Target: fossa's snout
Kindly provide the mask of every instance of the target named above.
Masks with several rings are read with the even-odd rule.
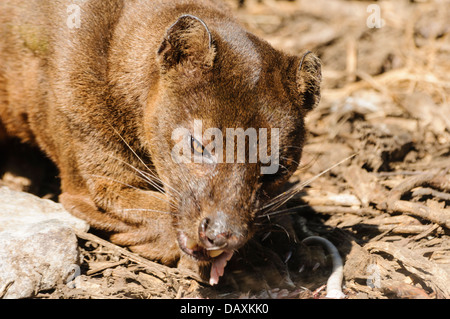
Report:
[[[232,223],[229,217],[223,211],[216,211],[201,220],[199,226],[199,238],[203,246],[208,250],[227,249],[234,249],[239,247],[244,243],[246,236],[244,229]]]

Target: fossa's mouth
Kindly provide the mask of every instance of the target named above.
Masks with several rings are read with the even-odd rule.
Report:
[[[200,245],[194,240],[188,238],[185,234],[181,232],[178,236],[178,243],[181,250],[190,256],[197,260],[202,261],[211,262],[211,268],[209,284],[214,285],[219,282],[219,278],[223,275],[225,267],[227,263],[231,258],[233,254],[233,250],[228,250],[223,247],[214,247],[206,248]]]

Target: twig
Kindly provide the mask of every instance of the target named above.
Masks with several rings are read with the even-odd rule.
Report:
[[[429,228],[423,232],[419,234],[414,237],[413,238],[414,241],[417,241],[425,237],[426,237],[434,231],[438,229],[439,227],[442,230],[439,225],[435,224],[434,224],[430,226],[429,227]]]
[[[401,196],[412,189],[412,188],[417,187],[431,180],[437,175],[437,171],[432,171],[434,172],[429,172],[409,178],[404,181],[392,189],[389,195],[388,201],[388,205],[389,205],[389,201],[393,201],[400,200]]]
[[[303,200],[312,206],[332,206],[336,205],[345,207],[360,206],[361,203],[357,197],[351,194],[334,194],[330,193],[324,196],[316,194],[309,195],[309,194],[301,196],[302,200]]]
[[[311,206],[311,210],[312,209],[317,212],[323,214],[331,215],[338,214],[351,214],[361,216],[378,216],[380,213],[376,210],[369,207],[361,208],[356,208],[341,206]]]
[[[10,281],[6,283],[4,287],[0,289],[0,299],[2,299],[6,294],[11,286],[15,281],[16,280],[10,280]]]
[[[127,258],[120,261],[113,263],[106,264],[103,266],[87,271],[86,274],[87,275],[89,276],[102,271],[110,268],[114,268],[118,266],[126,263],[129,261],[128,258]]]
[[[172,268],[153,262],[140,256],[125,249],[100,238],[92,234],[88,233],[81,232],[75,231],[78,238],[95,242],[105,247],[125,256],[130,260],[139,264],[145,267],[151,274],[167,283],[168,277],[185,278],[190,278],[196,280],[200,282],[205,282],[200,277],[191,271]]]
[[[392,86],[391,82],[409,81],[432,84],[436,86],[440,86],[446,88],[450,87],[450,83],[439,79],[433,74],[427,71],[421,72],[413,72],[407,68],[403,68],[397,69],[376,76],[364,77],[363,81],[351,83],[342,88],[336,89],[329,89],[323,90],[323,95],[327,95],[331,99],[339,99],[350,95],[354,92],[372,87],[382,93],[386,94],[388,93],[386,87]],[[359,70],[359,74],[361,77],[361,74]]]
[[[391,172],[377,172],[373,174],[378,177],[386,177],[402,175],[409,176],[414,175],[412,176],[420,175],[424,174],[424,171],[395,171]]]
[[[364,229],[376,229],[377,231],[396,234],[421,234],[425,232],[430,232],[430,226],[426,225],[375,225],[365,224],[363,223],[357,226],[360,227]],[[433,228],[433,230],[440,226],[436,224],[436,228]],[[371,240],[376,241],[374,237],[373,239]]]
[[[357,53],[357,44],[354,38],[352,37],[348,37],[347,44],[347,54],[346,65],[347,81],[349,82],[353,82],[356,80],[357,60],[358,60]]]
[[[404,268],[415,275],[420,278],[425,282],[429,282],[434,290],[436,290],[443,298],[450,298],[450,287],[448,284],[450,281],[450,276],[445,270],[426,258],[411,250],[403,246],[397,244],[385,242],[370,242],[363,247],[371,251],[377,251],[387,253],[400,261]]]
[[[436,178],[436,176],[439,174],[435,171],[412,177],[406,180],[392,189],[386,202],[388,211],[393,212],[401,212],[420,217],[446,227],[450,229],[450,225],[449,210],[441,209],[431,208],[419,203],[405,201],[400,199],[403,194],[418,186],[428,183]]]
[[[433,222],[450,229],[450,209],[437,209],[428,207],[422,204],[405,201],[401,200],[391,202],[389,206],[389,210],[393,212],[401,212],[413,215]]]
[[[435,177],[426,183],[426,184],[443,192],[450,192],[450,178],[447,176],[437,176]]]
[[[412,196],[423,196],[430,195],[437,198],[444,200],[450,200],[450,194],[448,193],[441,192],[434,190],[430,188],[426,188],[420,187],[412,192]]]

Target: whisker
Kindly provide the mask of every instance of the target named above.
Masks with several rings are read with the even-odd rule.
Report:
[[[148,166],[139,156],[131,147],[118,131],[113,127],[109,121],[106,121],[113,130],[120,138],[129,149],[139,161],[143,164],[146,169],[150,172],[152,171]],[[164,184],[160,178],[159,181],[163,184],[164,186]],[[172,188],[172,190],[176,191],[176,190]],[[165,185],[166,186],[170,187],[169,185]],[[128,164],[127,162],[126,164]],[[153,177],[155,177],[154,175]]]
[[[147,165],[131,147],[118,131],[107,121],[107,122],[109,125],[113,130],[120,138],[129,149],[134,155],[146,168],[146,169],[150,171],[150,169]]]
[[[274,226],[280,228],[285,232],[287,237],[289,238],[287,239],[290,239],[290,235],[288,231],[287,231],[285,227],[284,227],[279,224],[271,224],[271,226]]]
[[[298,165],[299,167],[300,163],[292,159],[286,157],[280,156],[278,157],[281,159],[283,159],[287,161],[290,161]]]
[[[294,186],[287,191],[275,197],[269,201],[266,205],[261,208],[261,210],[274,206],[271,210],[276,209],[283,205],[299,192],[305,187],[314,181],[318,178],[344,162],[352,158],[358,154],[355,153],[326,169],[313,177],[309,179],[304,182]]]
[[[160,192],[162,193],[166,193],[165,192],[164,188],[159,185],[158,183],[160,183],[164,185],[161,180],[149,174],[145,174],[147,173],[143,171],[124,161],[121,161],[126,165],[130,167],[130,168],[134,170],[140,175],[142,179]],[[165,186],[169,187],[170,186],[166,185]]]
[[[278,164],[280,167],[287,171],[289,171],[289,169],[285,166],[281,164]]]
[[[303,150],[303,147],[291,145],[288,145],[283,147],[290,148],[297,148]]]
[[[321,156],[317,154],[308,162],[303,164],[299,164],[299,168],[298,166],[297,171],[305,171],[312,167],[318,160],[320,157]]]
[[[138,170],[141,174],[145,175],[145,176],[149,181],[150,183],[151,179],[155,180],[151,182],[156,183],[160,183],[165,187],[166,187],[176,193],[176,194],[181,196],[181,193],[173,187],[171,186],[155,175],[149,172]]]
[[[200,211],[202,210],[200,204],[196,195],[189,181],[190,177],[189,176],[187,177],[184,170],[182,168],[179,172],[181,176],[180,175],[180,179],[183,179],[190,193],[191,198],[198,209]],[[181,198],[181,195],[180,196]]]
[[[297,213],[296,209],[301,208],[309,207],[309,205],[305,204],[301,205],[300,205],[284,209],[281,210],[268,212],[257,216],[257,218],[262,218],[266,217],[275,216],[294,214]]]
[[[113,155],[108,155],[111,157],[121,162],[137,172],[142,178],[144,181],[148,183],[162,193],[165,193],[165,191],[158,183],[162,184],[165,187],[169,188],[179,195],[181,195],[177,190],[161,180],[161,179],[154,174],[153,171],[146,166],[146,167],[149,171],[147,172],[143,171],[128,163],[122,159],[117,157]]]
[[[106,179],[120,184],[128,187],[142,192],[146,194],[144,195],[151,196],[167,203],[173,207],[173,208],[177,208],[176,207],[173,203],[166,199],[156,196],[150,192],[145,190],[143,190],[127,183],[123,182],[111,177],[98,175],[94,174],[87,174],[90,176],[98,178]]]
[[[121,211],[140,211],[151,212],[162,213],[171,215],[175,214],[171,212],[157,210],[149,209],[133,208],[129,209],[124,209]]]

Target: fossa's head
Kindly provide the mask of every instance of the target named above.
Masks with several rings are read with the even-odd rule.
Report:
[[[242,246],[255,231],[255,218],[265,202],[276,195],[281,186],[297,168],[305,136],[304,117],[320,100],[321,65],[314,53],[307,52],[300,56],[290,56],[275,49],[266,42],[247,32],[233,22],[204,21],[195,16],[185,15],[178,18],[167,30],[157,53],[160,70],[160,80],[157,96],[146,115],[147,134],[151,147],[151,155],[158,173],[167,186],[166,191],[173,205],[174,226],[177,230],[179,247],[186,253],[199,260],[217,260],[230,257],[232,251]]]

